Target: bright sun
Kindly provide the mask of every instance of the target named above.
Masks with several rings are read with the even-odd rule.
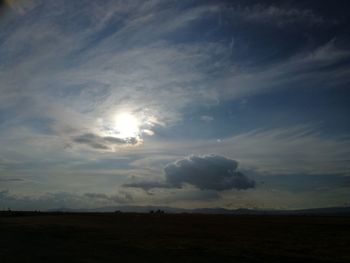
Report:
[[[140,127],[139,129],[140,124],[136,117],[130,114],[130,113],[125,112],[118,114],[115,118],[115,130],[117,131],[119,139],[120,138],[125,138],[138,137],[140,132]]]

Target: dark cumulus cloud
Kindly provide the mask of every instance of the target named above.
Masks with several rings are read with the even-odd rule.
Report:
[[[213,155],[195,156],[191,156],[166,165],[164,170],[165,174],[165,182],[152,182],[152,181],[127,184],[124,186],[133,187],[139,187],[147,190],[153,188],[181,188],[186,184],[194,186],[201,190],[214,190],[219,191],[233,189],[247,189],[255,187],[255,181],[250,179],[241,172],[237,171],[238,165],[237,161],[222,156],[211,154]]]
[[[86,133],[73,137],[73,142],[85,145],[97,150],[112,150],[115,146],[126,145],[135,145],[139,143],[138,139],[134,137],[126,138],[120,138],[109,136],[100,136],[96,134],[90,133]]]
[[[207,155],[205,156],[191,156],[187,158],[179,160],[166,166],[164,170],[166,175],[167,183],[176,187],[180,187],[184,184],[190,184],[195,186],[202,190],[215,190],[242,189],[255,188],[255,182],[247,177],[241,172],[237,171],[238,163],[237,161],[218,155]]]

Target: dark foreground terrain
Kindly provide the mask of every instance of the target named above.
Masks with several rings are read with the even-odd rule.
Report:
[[[350,262],[350,217],[283,216],[206,215],[176,214],[134,214],[130,213],[106,214],[25,213],[1,213],[0,218],[0,262],[147,262],[302,262]]]

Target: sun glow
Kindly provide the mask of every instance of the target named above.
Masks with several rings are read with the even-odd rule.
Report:
[[[140,133],[140,124],[137,118],[131,114],[126,112],[125,112],[118,114],[115,118],[115,130],[117,133],[119,138],[125,138],[138,137]]]

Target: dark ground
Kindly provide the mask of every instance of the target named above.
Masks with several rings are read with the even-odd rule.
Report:
[[[39,213],[27,214],[1,213],[0,218],[0,262],[106,262],[266,262],[333,262],[350,262],[350,217],[283,216],[246,216],[242,215],[140,214],[125,213],[121,214],[49,214]]]

